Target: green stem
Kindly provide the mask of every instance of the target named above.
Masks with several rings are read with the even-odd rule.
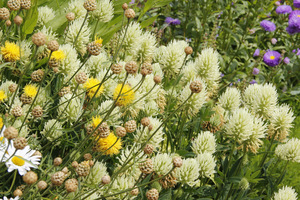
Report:
[[[80,34],[80,32],[81,32],[84,25],[87,19],[89,12],[88,10],[85,16],[84,20],[82,24],[76,37],[73,43],[73,47],[74,46]]]

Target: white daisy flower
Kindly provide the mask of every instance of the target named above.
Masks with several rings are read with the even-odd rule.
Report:
[[[3,126],[4,127],[0,129],[0,130],[2,129],[1,133],[0,134],[0,159],[2,158],[3,154],[3,153],[5,150],[8,144],[8,140],[4,137],[3,133],[6,128],[4,124]]]
[[[1,200],[19,200],[19,196],[18,196],[14,198],[8,198],[5,196],[4,195],[3,199],[0,199]]]
[[[5,155],[5,159],[6,163],[5,163],[8,169],[8,172],[12,172],[14,170],[18,170],[19,173],[22,177],[28,171],[30,171],[30,168],[37,168],[37,165],[41,164],[39,163],[41,156],[34,156],[32,155],[36,152],[33,150],[31,150],[29,146],[26,146],[24,149],[20,150],[16,150],[14,147],[12,142],[11,142],[7,150],[7,152]]]

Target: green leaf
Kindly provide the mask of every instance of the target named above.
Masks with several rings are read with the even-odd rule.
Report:
[[[150,18],[146,20],[145,20],[142,22],[141,22],[140,26],[141,24],[141,28],[145,28],[150,25],[157,19],[158,15],[155,16]]]
[[[26,35],[31,34],[34,30],[35,27],[37,23],[38,17],[37,4],[37,0],[33,0],[32,3],[32,7],[31,9],[27,11],[26,17],[24,19],[25,22],[22,27],[22,34],[25,39]]]

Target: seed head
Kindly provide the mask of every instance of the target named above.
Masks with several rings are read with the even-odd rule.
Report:
[[[116,130],[116,134],[118,137],[122,137],[126,136],[126,129],[123,127],[117,127]]]
[[[15,128],[11,126],[5,129],[3,135],[4,133],[4,137],[10,140],[11,139],[17,138],[18,134],[18,130]]]
[[[32,81],[37,82],[41,82],[44,76],[44,71],[40,69],[37,70],[33,72],[32,71],[31,77]]]
[[[150,125],[150,119],[148,117],[144,117],[143,119],[142,117],[141,124],[145,127],[146,127]]]
[[[42,155],[40,151],[35,151],[33,155],[34,156],[38,156],[42,157]]]
[[[16,189],[13,193],[14,197],[18,197],[17,196],[21,197],[23,194],[23,193],[20,189]]]
[[[83,161],[85,162],[81,162],[75,170],[79,176],[88,176],[89,172],[90,172],[90,168],[89,161]]]
[[[55,172],[51,177],[51,183],[56,186],[58,186],[62,185],[64,181],[66,176],[64,175],[66,174],[61,171],[57,171],[59,172]]]
[[[75,14],[72,12],[68,12],[70,13],[67,13],[66,17],[68,21],[73,21],[75,18]]]
[[[109,175],[106,175],[101,178],[102,184],[104,184],[105,185],[110,183],[111,179]]]
[[[62,158],[61,157],[57,157],[55,158],[53,164],[54,162],[54,166],[60,166],[58,165],[62,164]]]
[[[78,163],[77,161],[73,161],[72,164],[71,164],[73,168],[77,168],[79,164]]]
[[[20,150],[25,148],[28,144],[27,143],[27,139],[23,137],[19,137],[15,139],[13,143],[15,148],[18,150],[20,149]]]
[[[97,4],[95,0],[87,0],[83,3],[85,4],[83,5],[86,10],[88,11],[92,11],[96,10],[97,6]]]
[[[133,196],[137,196],[139,193],[139,192],[138,188],[136,188],[134,189],[129,193]]]
[[[122,8],[124,11],[128,9],[128,7],[127,3],[124,3],[122,6]]]
[[[9,0],[7,3],[7,7],[12,10],[16,10],[15,11],[20,9],[21,8],[21,4],[20,0]]]
[[[154,189],[149,190],[146,192],[146,196],[148,200],[158,200],[159,196],[159,193],[157,189],[153,188]]]
[[[125,10],[125,16],[129,19],[133,19],[135,16],[135,11],[134,10],[129,8],[130,9]]]
[[[0,8],[0,20],[8,20],[10,16],[10,13],[8,9],[4,7],[5,8]]]
[[[127,121],[124,125],[127,132],[128,133],[133,133],[136,129],[137,128],[136,121],[134,120],[129,120],[131,121]]]
[[[17,88],[17,84],[13,83],[9,86],[9,90],[12,94],[13,93],[15,92]]]
[[[110,135],[110,131],[109,127],[106,122],[102,122],[102,124],[98,127],[97,132],[100,138],[104,138],[108,137],[109,133]]]
[[[5,24],[7,27],[11,26],[11,21],[10,20],[6,20]]]
[[[32,102],[32,98],[28,96],[24,93],[23,93],[20,98],[21,102],[24,104],[31,104]]]
[[[120,64],[113,64],[111,67],[112,72],[115,74],[120,74],[122,72],[123,68],[124,67]]]
[[[189,47],[186,47],[184,51],[185,51],[186,55],[190,55],[194,52],[193,51],[192,47],[188,46]]]
[[[14,23],[19,26],[20,25],[23,23],[23,18],[18,15],[14,18]]]
[[[147,174],[149,174],[153,172],[153,163],[151,159],[146,159],[145,161],[140,163],[139,165],[139,169],[140,169],[142,173]]]
[[[59,50],[59,43],[55,40],[51,40],[53,41],[48,42],[47,47],[50,51],[55,51]]]
[[[69,171],[67,167],[64,167],[62,170],[63,173],[68,174]]]
[[[136,74],[138,69],[138,67],[135,61],[131,61],[127,63],[126,62],[125,69],[126,70],[128,74]]]
[[[93,160],[89,160],[89,163],[90,167],[94,166],[94,161]]]
[[[153,145],[149,144],[147,144],[144,148],[144,153],[147,154],[152,154],[152,153],[154,149]]]
[[[162,79],[159,75],[155,75],[153,79],[155,83],[156,84],[160,84],[162,80]]]
[[[32,171],[29,171],[22,177],[24,182],[29,185],[33,184],[34,183],[38,180],[38,177],[36,173]]]
[[[31,113],[35,118],[38,118],[43,116],[43,108],[41,106],[38,106],[34,107]]]
[[[100,54],[101,52],[101,50],[102,44],[98,43],[94,41],[90,43],[89,43],[87,47],[88,52],[92,55],[96,56]]]
[[[66,191],[70,193],[70,192],[74,192],[77,191],[78,187],[78,183],[77,179],[71,178],[73,179],[68,179],[65,183],[65,187]]]
[[[22,116],[23,113],[22,108],[21,106],[17,105],[15,106],[14,107],[11,112],[14,117],[18,117]]]
[[[153,68],[151,64],[152,63],[145,62],[147,63],[142,64],[141,67],[141,74],[144,76],[151,74],[153,70]]]
[[[67,94],[71,93],[70,88],[70,86],[66,87],[63,87],[58,94],[59,94],[60,97],[62,97]]]
[[[32,41],[35,45],[40,46],[44,45],[46,43],[47,39],[45,35],[41,32],[39,32],[34,34],[33,33],[32,40]]]
[[[22,9],[29,10],[31,7],[31,0],[20,0],[21,6]]]
[[[173,163],[174,167],[180,168],[182,166],[183,162],[181,158],[182,157],[176,157],[174,158],[173,159]]]
[[[88,78],[85,72],[78,72],[75,77],[75,81],[79,84],[84,84],[87,80]]]
[[[43,190],[47,188],[48,185],[47,182],[43,181],[39,181],[37,185],[37,186],[39,190]]]
[[[90,153],[86,153],[85,155],[84,153],[84,158],[87,162],[87,160],[92,160],[93,158],[91,154]]]
[[[202,83],[201,82],[196,80],[196,81],[191,82],[190,87],[191,92],[194,93],[200,93],[202,90]]]

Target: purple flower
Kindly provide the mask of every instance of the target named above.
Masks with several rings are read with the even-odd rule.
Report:
[[[240,81],[240,79],[238,79],[237,82],[238,84]]]
[[[294,0],[293,5],[295,6],[293,7],[300,8],[300,0]]]
[[[165,19],[165,23],[173,25],[178,25],[182,22],[178,19],[174,19],[170,17],[168,17]]]
[[[260,54],[260,49],[256,49],[253,55],[253,57],[258,57]]]
[[[276,38],[272,38],[271,41],[271,42],[274,46],[277,42],[277,39]]]
[[[289,24],[287,28],[286,29],[289,34],[292,35],[296,33],[300,33],[300,12],[297,12],[293,11],[289,16]]]
[[[186,42],[191,42],[193,40],[190,38],[185,38]]]
[[[272,22],[267,20],[263,20],[262,22],[261,20],[260,26],[266,30],[267,31],[272,32],[276,30],[276,25]]]
[[[253,80],[248,83],[252,84],[254,84],[258,83],[254,80]]]
[[[128,4],[134,4],[135,2],[135,0],[133,0]]]
[[[253,68],[253,70],[252,74],[255,75],[259,74],[260,70],[257,68]]]
[[[280,63],[281,55],[280,53],[276,51],[272,51],[268,50],[264,55],[263,57],[263,61],[269,66],[273,67],[279,64]]]
[[[234,83],[230,83],[229,86],[231,87],[233,84]]]
[[[283,61],[285,64],[289,64],[290,63],[290,59],[287,57],[285,57]]]
[[[296,49],[295,49],[291,52],[296,53]]]
[[[292,11],[289,15],[289,19],[291,19],[293,17],[298,17],[296,16],[300,15],[300,10],[296,10]]]
[[[296,55],[299,56],[300,54],[300,50],[299,47]]]
[[[280,2],[278,1],[276,2],[275,3],[276,6],[280,6]]]
[[[285,14],[293,12],[292,11],[292,10],[291,6],[287,5],[280,5],[282,6],[278,6],[276,9],[276,13],[279,14]]]
[[[225,76],[224,75],[222,72],[220,75],[221,78]]]

